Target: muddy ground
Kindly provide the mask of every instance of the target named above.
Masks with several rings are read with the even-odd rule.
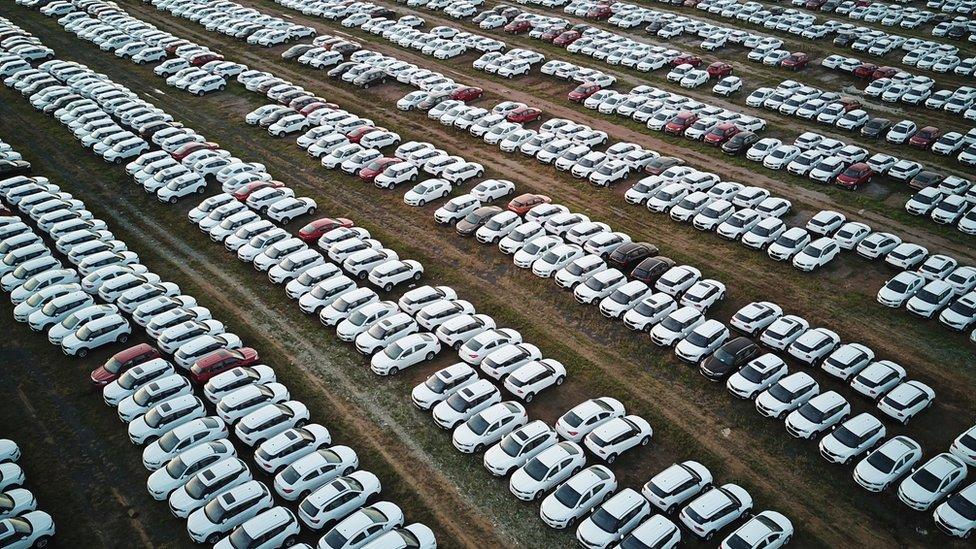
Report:
[[[570,369],[568,383],[530,404],[530,415],[550,421],[581,399],[602,394],[616,396],[653,423],[656,438],[650,447],[623,457],[612,468],[623,484],[636,487],[674,460],[698,458],[723,482],[737,482],[751,490],[759,508],[776,508],[791,517],[800,529],[799,546],[944,544],[927,514],[910,513],[892,494],[871,497],[852,484],[849,470],[824,464],[813,445],[789,440],[780,424],[760,421],[749,403],[733,402],[724,388],[705,383],[695,372],[637,335],[581,306],[550,283],[516,270],[502,254],[433,225],[432,210],[404,207],[399,192],[386,193],[321,168],[288,140],[276,140],[242,122],[243,114],[263,103],[236,85],[224,93],[200,99],[167,87],[148,70],[119,60],[72,36],[35,12],[11,8],[2,13],[42,37],[62,58],[82,61],[135,90],[239,156],[264,162],[275,176],[319,201],[320,213],[349,216],[403,255],[423,261],[430,282],[451,284],[480,310],[515,328]],[[477,459],[459,456],[426,415],[412,408],[407,397],[410,387],[434,369],[452,362],[447,354],[394,380],[378,380],[363,368],[364,361],[312,319],[304,318],[279,291],[268,291],[267,279],[233,260],[184,220],[189,203],[164,207],[137,188],[122,173],[84,152],[55,122],[35,112],[17,94],[1,90],[0,134],[23,152],[43,172],[86,201],[158,272],[177,282],[223,316],[238,319],[230,324],[259,350],[320,420],[361,453],[364,465],[381,475],[388,495],[408,509],[408,518],[434,525],[444,546],[566,546],[571,538],[539,527],[536,506],[515,504],[504,483],[490,480]],[[232,59],[275,72],[411,138],[423,138],[486,164],[491,173],[515,180],[521,190],[545,191],[557,200],[640,238],[659,244],[665,254],[703,267],[705,274],[727,282],[730,296],[714,313],[723,320],[751,299],[771,299],[850,340],[859,340],[905,365],[912,375],[935,386],[939,403],[906,429],[890,426],[890,433],[906,433],[921,441],[931,456],[972,421],[973,352],[962,337],[873,304],[873,291],[890,275],[878,266],[847,256],[824,272],[809,277],[741,248],[625,204],[617,192],[600,192],[526,159],[504,156],[484,144],[393,109],[390,101],[408,89],[394,84],[366,94],[327,80],[322,73],[282,62],[276,53],[247,47],[134,2],[123,3],[130,12],[175,32],[227,52]],[[102,356],[79,363],[64,359],[18,325],[4,348],[38,365],[8,374],[27,391],[40,419],[24,423],[24,433],[55,424],[62,414],[73,414],[78,423],[63,426],[76,435],[52,433],[53,445],[38,444],[36,456],[56,448],[69,456],[86,455],[86,460],[62,464],[69,482],[40,496],[78,537],[61,540],[104,544],[145,533],[148,545],[187,545],[183,527],[145,494],[137,455],[113,414],[83,387],[86,373]],[[520,94],[553,114],[580,117],[580,113],[551,99],[551,82],[512,89],[486,79],[484,85],[491,94]],[[769,179],[807,215],[812,208],[836,206],[832,197]],[[687,156],[698,152],[625,128],[611,128],[614,135]],[[766,185],[767,177],[731,163],[720,170]],[[964,254],[969,246],[925,233],[925,227],[903,227]],[[102,521],[102,512],[124,515],[128,504],[139,520]],[[116,463],[95,483],[89,463]],[[100,499],[99,512],[81,511],[90,492]],[[823,375],[814,374],[827,387],[852,393]],[[47,462],[30,462],[28,472],[48,468]],[[870,410],[869,404],[854,397],[856,411]],[[11,324],[9,311],[1,311],[5,328]],[[612,125],[595,116],[586,123]],[[879,214],[879,222],[902,225]]]

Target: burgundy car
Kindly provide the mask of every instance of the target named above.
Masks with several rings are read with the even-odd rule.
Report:
[[[399,158],[389,157],[382,157],[371,162],[361,169],[358,173],[359,178],[363,181],[368,183],[372,183],[378,175],[384,171],[390,165],[403,162],[403,160]]]
[[[298,233],[298,237],[305,242],[315,242],[324,234],[336,228],[343,227],[351,227],[355,224],[350,220],[346,218],[329,218],[327,217],[314,220],[302,227]]]
[[[713,128],[704,136],[703,141],[707,144],[715,146],[719,146],[735,135],[741,130],[731,122],[725,122],[717,125]]]
[[[698,120],[698,116],[694,112],[688,111],[682,111],[676,115],[666,124],[664,129],[666,133],[674,135],[680,135]]]
[[[613,15],[612,11],[609,5],[604,4],[600,4],[590,9],[584,16],[588,19],[599,20],[603,20],[608,19]]]
[[[504,26],[503,29],[506,32],[513,34],[519,34],[527,32],[532,29],[532,24],[527,20],[517,20],[519,21],[514,21]]]
[[[530,107],[519,107],[509,113],[506,118],[510,122],[521,123],[525,123],[533,121],[539,118],[542,113],[541,109]]]
[[[581,33],[577,31],[567,31],[562,33],[554,39],[552,43],[555,45],[564,47],[570,45],[581,37]]]
[[[672,60],[671,64],[676,67],[683,64],[687,64],[693,67],[697,67],[701,65],[702,60],[699,56],[690,54],[682,54]]]
[[[219,144],[212,142],[195,142],[191,143],[187,143],[172,153],[172,157],[177,161],[181,161],[193,152],[205,149],[215,150],[219,148]]]
[[[466,102],[475,100],[479,98],[483,95],[483,89],[477,87],[467,86],[468,87],[463,87],[456,90],[451,94],[451,99],[455,100],[464,101]]]
[[[350,143],[357,143],[357,144],[361,141],[362,137],[371,132],[380,130],[385,131],[385,128],[381,128],[367,125],[355,129],[345,135]]]
[[[581,102],[583,101],[601,89],[602,89],[600,85],[592,82],[587,82],[582,84],[581,84],[567,95],[567,99],[574,102]]]
[[[532,208],[540,204],[552,202],[549,196],[529,193],[525,193],[512,199],[507,206],[509,210],[519,215],[523,215],[529,211]]]
[[[866,79],[871,78],[874,72],[878,69],[877,65],[870,63],[864,63],[854,69],[853,73],[854,77]]]
[[[835,183],[840,187],[856,191],[862,185],[869,183],[875,172],[867,163],[859,162],[850,166],[835,178]]]
[[[216,375],[238,367],[250,366],[256,364],[259,358],[258,352],[254,349],[249,347],[245,347],[238,349],[219,349],[200,358],[190,367],[190,378],[198,384],[203,384]]]
[[[801,52],[793,52],[781,63],[781,67],[794,71],[798,71],[804,68],[810,62],[810,57],[808,54]]]
[[[259,189],[271,187],[272,188],[284,187],[284,183],[276,180],[271,180],[269,181],[256,181],[245,184],[233,193],[234,198],[242,202],[246,201],[249,196]]]
[[[731,64],[721,61],[716,61],[709,65],[706,70],[710,78],[722,78],[731,75],[733,72],[733,68]]]
[[[148,344],[143,343],[126,349],[115,354],[103,365],[95,369],[91,374],[91,382],[97,387],[102,387],[114,381],[129,369],[141,363],[161,357],[159,350]]]
[[[917,131],[909,140],[909,145],[916,148],[923,149],[928,149],[941,137],[942,133],[939,128],[932,126],[926,126]]]

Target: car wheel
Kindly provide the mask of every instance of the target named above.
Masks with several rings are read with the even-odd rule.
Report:
[[[616,454],[609,454],[606,459],[606,463],[611,464],[616,460]]]
[[[540,491],[533,494],[532,499],[533,501],[537,501],[542,498],[543,493],[544,492]]]
[[[364,280],[367,278],[367,274],[366,272],[362,272],[358,274],[357,277],[360,280]]]
[[[124,333],[119,335],[116,341],[119,343],[124,343],[128,340],[129,336],[129,334]]]
[[[422,273],[418,271],[413,275],[413,279],[416,281],[419,281],[422,276]]]
[[[462,343],[459,341],[452,343],[452,349],[457,350],[462,346]]]
[[[289,222],[290,220],[291,219],[286,216],[287,217],[282,217],[280,222],[282,223],[280,224],[287,225]]]
[[[712,539],[714,535],[714,531],[709,531],[704,537],[705,540],[707,541]]]
[[[291,547],[295,545],[297,541],[297,540],[295,536],[291,536],[287,538],[286,538],[283,543],[284,547]]]
[[[555,385],[558,386],[562,384],[565,381],[565,377],[563,376],[558,376],[555,381]]]
[[[176,204],[178,199],[176,197],[172,197],[169,199],[169,203],[174,204]]]
[[[145,439],[144,444],[149,445],[156,441],[160,437],[156,436],[149,436]]]
[[[81,348],[77,351],[76,352],[76,356],[80,358],[85,358],[88,354],[88,350],[85,348]]]
[[[50,536],[42,536],[34,542],[33,547],[40,549],[48,546],[50,540]]]
[[[311,208],[310,207],[307,213],[309,215],[314,215],[316,208],[314,207]]]
[[[533,393],[529,393],[527,394],[526,394],[523,400],[528,403],[529,402],[530,402],[534,399],[534,395]]]
[[[219,542],[221,538],[220,534],[215,533],[213,534],[212,534],[206,538],[206,543],[209,545],[213,545]]]

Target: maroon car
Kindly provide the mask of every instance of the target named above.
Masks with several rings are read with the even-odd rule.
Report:
[[[529,193],[525,193],[512,199],[507,206],[509,210],[519,215],[523,215],[537,205],[545,203],[550,203],[551,199],[547,196],[543,195]]]
[[[98,387],[102,387],[114,381],[129,369],[141,363],[161,357],[159,350],[148,344],[143,343],[126,349],[115,354],[103,365],[95,369],[90,376],[92,384]]]
[[[517,20],[519,21],[514,21],[504,26],[503,30],[511,34],[521,34],[530,31],[532,28],[532,24],[527,20]]]
[[[554,39],[552,43],[557,46],[561,46],[564,47],[570,45],[581,37],[581,33],[577,31],[570,30],[562,33]]]
[[[315,242],[326,233],[336,228],[343,227],[351,227],[355,224],[350,220],[346,218],[330,218],[326,217],[311,221],[299,230],[298,237],[305,242]]]
[[[801,52],[794,52],[781,62],[781,67],[791,70],[796,71],[803,69],[810,61],[810,57],[808,54]]]
[[[451,99],[455,100],[464,101],[466,102],[475,100],[479,98],[483,95],[483,89],[471,86],[467,86],[455,90],[451,95]]]
[[[509,113],[506,118],[508,122],[519,123],[525,123],[533,121],[539,118],[542,113],[541,109],[533,107],[518,107]]]
[[[586,82],[581,84],[567,95],[567,99],[574,102],[581,102],[588,98],[603,88],[598,84],[590,82]]]
[[[835,183],[842,188],[856,191],[862,185],[869,183],[875,172],[867,163],[859,162],[850,166],[835,178]]]
[[[403,160],[399,158],[389,157],[382,157],[371,162],[361,169],[358,173],[359,178],[363,181],[368,183],[372,183],[378,175],[391,165],[403,162]]]
[[[704,136],[703,141],[707,144],[714,146],[719,146],[735,135],[740,132],[739,128],[734,124],[730,122],[726,122],[718,124],[714,127]]]
[[[733,72],[733,68],[731,64],[721,61],[716,61],[709,65],[706,70],[710,78],[722,78],[731,75]]]
[[[699,119],[696,113],[689,111],[682,111],[673,117],[664,127],[665,132],[672,135],[681,135]]]
[[[924,149],[928,149],[943,135],[939,128],[932,126],[926,126],[917,131],[909,140],[909,145],[915,148]]]
[[[682,54],[672,60],[671,65],[676,67],[683,64],[687,64],[693,67],[697,67],[701,65],[702,60],[699,56],[690,54]]]
[[[248,347],[237,349],[219,349],[200,358],[190,367],[190,378],[198,384],[203,384],[213,377],[234,368],[255,365],[260,357],[255,349]]]
[[[865,79],[871,78],[874,72],[878,69],[877,65],[870,63],[864,63],[854,69],[853,74],[855,77]]]

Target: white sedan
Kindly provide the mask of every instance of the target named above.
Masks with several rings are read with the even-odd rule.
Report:
[[[609,463],[613,463],[617,457],[626,451],[638,445],[645,446],[649,443],[653,435],[653,430],[647,421],[637,415],[629,415],[621,417],[614,418],[599,426],[586,436],[584,440],[584,445],[597,456]]]
[[[379,265],[371,270],[368,276],[368,280],[373,284],[388,292],[392,291],[394,287],[404,282],[411,280],[417,281],[423,276],[423,266],[418,262],[414,260],[405,260],[393,259]]]
[[[375,354],[371,360],[371,370],[378,375],[393,375],[399,371],[423,361],[431,361],[441,349],[441,343],[433,334],[426,332],[412,334],[397,340],[388,346],[381,352]]]
[[[477,185],[469,192],[483,203],[487,203],[510,195],[515,192],[515,185],[510,180],[487,179]]]
[[[267,214],[272,220],[277,221],[282,224],[286,224],[291,220],[297,217],[308,214],[309,215],[314,214],[317,206],[313,199],[306,197],[294,198],[296,197],[287,197],[275,203],[268,208]]]
[[[510,392],[527,402],[531,402],[536,394],[550,387],[561,385],[566,378],[566,369],[560,362],[550,358],[530,362],[519,367],[513,371],[505,378],[504,387]]]

